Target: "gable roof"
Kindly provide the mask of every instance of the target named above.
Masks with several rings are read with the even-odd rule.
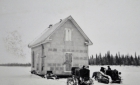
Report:
[[[88,45],[92,45],[93,43],[92,42],[86,35],[80,27],[76,22],[70,15],[69,17],[68,17],[57,23],[49,28],[46,29],[38,38],[31,42],[31,43],[27,46],[31,48],[32,47],[38,46],[39,45],[50,41],[49,37],[53,34],[55,30],[61,27],[67,20],[71,20],[72,22],[84,37],[88,42]]]

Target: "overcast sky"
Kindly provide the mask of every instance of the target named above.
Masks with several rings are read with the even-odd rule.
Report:
[[[135,52],[140,55],[140,37],[139,39],[140,33],[140,0],[58,0],[6,0],[0,0],[0,63],[11,62],[30,62],[30,49],[26,46],[43,32],[50,24],[54,24],[56,23],[61,19],[63,19],[71,15],[87,35],[91,40],[93,43],[93,45],[89,47],[89,56],[101,53],[103,56],[107,51],[111,50],[109,51],[114,55],[119,52],[121,53],[119,54],[130,54],[134,55]],[[18,57],[14,54],[8,51],[7,50],[6,44],[4,40],[8,35],[11,35],[11,32],[15,32],[22,37],[19,38],[22,40],[20,43],[22,47],[23,51],[24,57]]]

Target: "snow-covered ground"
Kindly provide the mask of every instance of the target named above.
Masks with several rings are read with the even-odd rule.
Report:
[[[30,67],[0,67],[0,85],[66,85],[66,79],[51,80],[51,79],[48,80],[32,74],[30,74]],[[122,74],[121,73],[123,80],[123,81],[120,85],[140,85],[140,67],[130,66],[111,66],[112,69],[116,69],[120,71]],[[99,70],[101,66],[90,66],[91,77],[94,71],[99,71]],[[94,81],[94,85],[104,85],[103,83],[99,83],[96,81]],[[118,85],[120,84],[110,84],[112,83],[108,84],[109,85]],[[104,66],[102,67],[106,67],[108,66]]]
[[[110,65],[111,69],[116,69],[122,73],[121,75],[122,79],[123,79],[121,84],[120,85],[140,85],[140,65],[139,67],[133,66],[111,66]],[[98,71],[99,71],[100,67],[104,67],[107,68],[107,66],[90,66],[91,74],[91,76],[93,72]],[[100,83],[99,83],[96,81],[94,81],[95,85],[104,85]],[[109,85],[118,85],[120,84],[114,84],[116,83],[110,84],[112,83],[108,84]]]

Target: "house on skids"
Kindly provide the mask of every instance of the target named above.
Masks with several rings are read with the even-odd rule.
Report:
[[[52,71],[54,74],[59,75],[70,75],[71,73],[71,67],[81,67],[84,65],[88,65],[88,46],[93,44],[92,42],[87,36],[76,22],[72,17],[73,16],[70,16],[64,19],[59,19],[61,20],[57,23],[53,25],[49,25],[49,27],[42,33],[40,37],[39,37],[28,45],[29,48],[31,48],[31,70],[34,70],[39,73],[37,74],[44,75],[45,75],[47,71]]]

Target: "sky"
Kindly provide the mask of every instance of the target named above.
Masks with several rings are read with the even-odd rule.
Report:
[[[137,55],[140,55],[140,37],[139,39],[140,33],[140,0],[66,0],[31,0],[0,0],[0,63],[15,62],[23,63],[27,62],[27,63],[31,61],[31,53],[29,47],[28,49],[28,44],[32,41],[44,31],[50,24],[54,24],[58,22],[59,22],[60,19],[63,19],[71,15],[78,24],[90,39],[93,43],[93,45],[89,47],[89,56],[93,55],[94,56],[97,54],[101,53],[103,55],[109,51],[110,51],[110,53],[114,55],[119,52],[122,54],[127,55],[125,54],[134,55],[136,51]],[[10,50],[16,45],[19,45],[16,47],[20,47],[20,49],[18,49]],[[7,44],[13,40],[15,40],[15,45],[14,44]],[[21,36],[19,37],[10,38],[14,35]],[[6,49],[9,47],[10,51]]]

